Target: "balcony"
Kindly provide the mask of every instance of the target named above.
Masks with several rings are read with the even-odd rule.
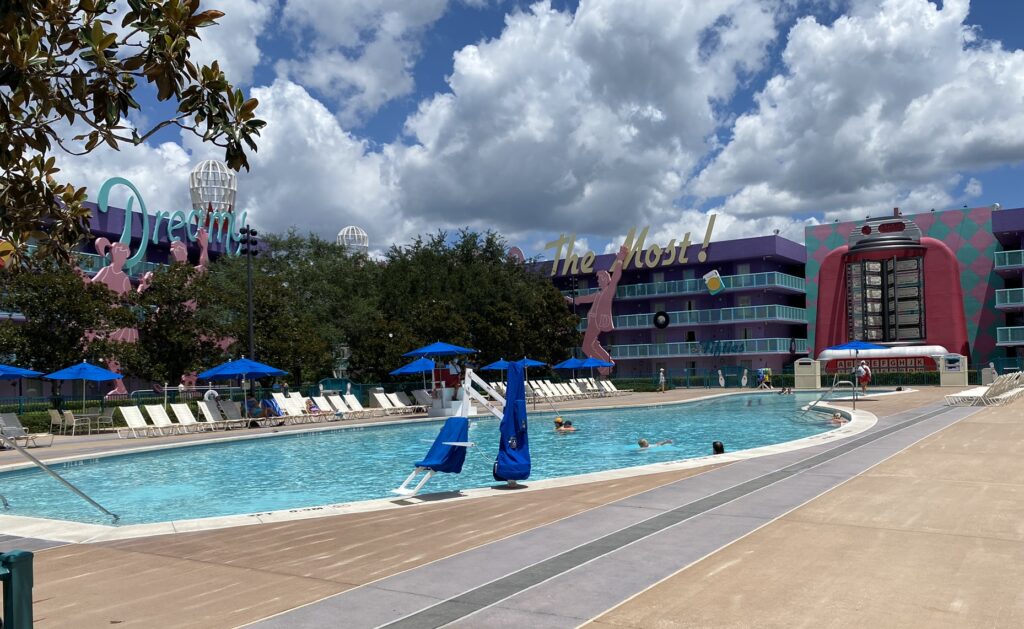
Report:
[[[696,326],[729,323],[763,322],[770,321],[807,324],[806,309],[780,305],[755,306],[686,311],[676,311],[668,313],[670,321],[668,326]],[[613,322],[616,329],[630,329],[653,328],[653,312],[631,315],[622,315],[613,317]],[[583,318],[578,328],[581,332],[586,329],[587,319]]]
[[[761,339],[749,339],[651,344],[623,345],[610,346],[606,348],[612,358],[617,360],[659,357],[709,357],[760,354],[790,354],[791,338],[763,338]],[[795,339],[795,354],[807,354],[807,339]]]
[[[93,276],[107,264],[105,256],[81,252],[74,252],[73,254],[78,263],[79,268],[86,273]],[[163,264],[148,262],[140,262],[131,267],[125,267],[125,272],[133,279],[138,280],[146,273],[167,266]],[[27,245],[27,253],[31,254],[36,250],[36,245]]]
[[[780,289],[787,292],[805,293],[805,279],[778,272],[765,272],[722,277],[725,292],[736,292],[746,290],[766,288]],[[695,294],[707,294],[708,290],[702,278],[640,284],[630,284],[617,286],[616,299],[635,299],[664,296]],[[599,287],[577,290],[577,296],[589,295],[598,292]],[[572,291],[562,291],[563,295],[571,297]]]
[[[1013,272],[1024,271],[1024,250],[1012,250],[1008,251],[996,251],[994,255],[994,267],[997,272]]]
[[[1004,310],[1017,310],[1024,309],[1024,289],[1019,288],[1013,289],[1001,289],[995,291],[995,303],[997,309]]]
[[[1012,327],[1001,327],[997,328],[997,346],[1015,346],[1024,345],[1024,326],[1014,326]]]

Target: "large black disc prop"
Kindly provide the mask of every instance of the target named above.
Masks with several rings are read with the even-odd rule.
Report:
[[[659,311],[654,314],[653,321],[655,327],[659,329],[663,329],[669,326],[670,320],[668,313],[664,311]]]

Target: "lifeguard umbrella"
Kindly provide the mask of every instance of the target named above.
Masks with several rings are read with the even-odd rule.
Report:
[[[390,375],[399,375],[419,373],[424,374],[423,379],[424,389],[426,388],[425,383],[425,373],[431,372],[436,368],[436,364],[432,359],[424,358],[420,358],[412,362],[391,372]]]
[[[104,368],[93,365],[83,360],[83,362],[43,376],[46,379],[63,381],[64,380],[83,380],[83,404],[82,408],[84,413],[86,401],[85,386],[85,381],[91,381],[98,382],[115,380],[123,377],[122,375],[111,371]]]
[[[887,346],[880,345],[858,340],[854,340],[843,344],[826,348],[827,350],[844,351],[852,351],[855,360],[859,354],[859,351],[863,350],[884,349],[888,349]],[[857,383],[853,382],[853,409],[856,410],[856,405]]]
[[[543,366],[547,366],[547,363],[525,357],[519,361],[515,361],[518,365],[522,366],[524,371],[524,379],[527,383],[529,381],[528,374],[528,368],[532,366],[537,367]]]
[[[32,378],[44,375],[41,372],[0,364],[0,380],[14,380],[24,378]]]

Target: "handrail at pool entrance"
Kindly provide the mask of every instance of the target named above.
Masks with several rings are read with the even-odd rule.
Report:
[[[117,523],[120,519],[118,515],[111,512],[83,492],[71,483],[55,472],[48,466],[24,449],[13,440],[3,435],[0,435],[0,444],[6,444],[12,447],[35,465],[68,488],[112,519],[113,523]],[[6,508],[7,502],[5,498],[4,503]]]
[[[487,410],[500,419],[504,416],[490,402],[473,387],[473,383],[475,383],[504,406],[506,402],[504,398],[499,394],[482,379],[474,373],[470,367],[465,370],[465,375],[463,383],[463,396],[465,400],[471,397],[484,406]]]

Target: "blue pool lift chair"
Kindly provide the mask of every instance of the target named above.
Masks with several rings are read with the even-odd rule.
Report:
[[[468,441],[469,421],[467,417],[454,416],[447,419],[424,459],[414,463],[414,470],[394,493],[404,497],[414,497],[436,472],[460,473],[466,458],[467,448],[476,445]],[[413,488],[408,487],[420,473],[426,473]]]

